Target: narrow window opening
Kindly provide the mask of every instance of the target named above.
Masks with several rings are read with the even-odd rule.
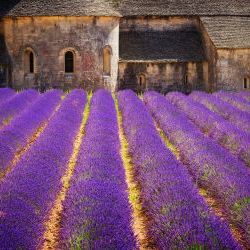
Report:
[[[103,50],[103,71],[104,75],[111,75],[111,49],[109,47],[105,47]]]
[[[141,83],[139,83],[141,87],[143,83],[143,78],[144,77],[140,76],[140,81],[139,82]]]
[[[138,83],[141,88],[145,88],[146,86],[146,79],[145,75],[142,74],[138,76]]]
[[[68,50],[65,54],[65,73],[74,73],[74,56],[73,52],[69,51]]]
[[[243,87],[245,89],[249,88],[248,87],[248,79],[246,78],[244,78]]]
[[[188,75],[186,74],[184,78],[184,84],[187,85],[188,83]]]
[[[34,73],[34,56],[33,52],[30,52],[29,57],[29,73]]]

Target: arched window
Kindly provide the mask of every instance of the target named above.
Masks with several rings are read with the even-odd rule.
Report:
[[[140,74],[138,77],[138,81],[139,87],[144,88],[146,88],[146,78],[144,74]]]
[[[35,67],[36,61],[35,54],[31,48],[27,48],[24,53],[24,67],[25,73],[30,74],[34,74],[35,72]]]
[[[74,55],[72,51],[67,51],[65,54],[65,73],[74,73]]]
[[[103,50],[103,71],[104,75],[110,75],[111,73],[111,57],[112,53],[111,52],[111,48],[108,46],[106,46]]]
[[[30,52],[29,57],[29,73],[34,73],[34,54],[31,50]]]

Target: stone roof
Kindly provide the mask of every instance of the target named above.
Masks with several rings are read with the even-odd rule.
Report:
[[[140,15],[144,16],[153,15],[166,16],[173,15],[200,15],[198,16],[207,15],[233,15],[250,16],[250,0],[0,0],[0,16],[60,16],[120,16],[129,16]]]
[[[165,15],[169,16],[178,15],[196,15],[200,16],[205,15],[235,15],[250,16],[250,0],[120,0],[116,0],[120,2],[119,9],[123,16],[144,15]]]
[[[168,30],[166,31],[138,31],[120,32],[120,61],[130,61],[134,62],[151,61],[159,62],[170,61],[180,62],[193,61],[204,61],[204,53],[202,44],[202,40],[199,32],[195,30]]]
[[[27,16],[120,16],[119,12],[114,8],[112,1],[106,0],[0,0],[0,16],[8,16],[12,17]]]
[[[201,20],[210,37],[214,44],[218,48],[250,48],[250,17],[230,17],[224,16],[226,17],[201,17]]]

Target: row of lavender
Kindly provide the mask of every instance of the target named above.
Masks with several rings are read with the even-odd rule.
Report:
[[[74,140],[80,126],[83,112],[83,108],[86,102],[86,96],[84,92],[79,90],[74,90],[66,97],[61,106],[44,131],[32,146],[16,165],[12,172],[7,175],[1,184],[0,189],[0,209],[1,213],[0,220],[0,243],[1,249],[33,249],[42,244],[42,238],[44,231],[44,221],[52,207],[55,199],[62,186],[61,182],[61,178],[65,172],[68,160],[72,153]]]
[[[129,147],[136,173],[136,178],[141,187],[141,196],[144,210],[150,220],[149,227],[149,237],[153,238],[157,248],[172,247],[187,247],[206,246],[212,249],[223,248],[238,248],[226,225],[220,222],[209,210],[193,184],[188,173],[183,165],[176,161],[170,151],[164,146],[155,129],[152,119],[141,101],[130,91],[119,92],[119,101],[124,123],[125,132],[129,142]],[[131,213],[128,203],[124,171],[119,154],[119,139],[115,108],[111,95],[104,91],[98,91],[94,96],[91,102],[91,111],[76,168],[64,206],[60,236],[60,248],[106,248],[111,247],[125,249],[133,249],[137,246],[130,225]],[[83,108],[86,101],[86,95],[81,91],[76,90],[67,96],[45,130],[11,173],[6,178],[0,188],[1,199],[0,204],[0,244],[3,249],[9,249],[18,247],[33,248],[42,244],[42,237],[44,230],[44,222],[61,187],[60,179],[65,172],[68,160],[73,150],[73,142],[81,121]],[[8,152],[3,160],[3,169],[7,166],[17,151],[24,146],[28,139],[49,116],[59,103],[61,91],[51,91],[44,95],[36,97],[30,106],[0,132],[0,137],[6,141],[2,145],[2,152]],[[235,204],[237,215],[242,216],[247,215],[247,195]],[[13,95],[4,104],[22,94]],[[249,225],[249,217],[246,216],[245,225]],[[249,184],[245,182],[234,189]],[[5,145],[10,141],[10,147]],[[15,133],[11,138],[11,131]],[[177,108],[173,113],[178,113]],[[237,212],[243,210],[243,214]]]
[[[223,205],[227,212],[233,223],[244,232],[246,241],[250,242],[249,228],[250,222],[250,204],[249,200],[250,194],[250,172],[248,167],[240,160],[235,157],[226,149],[225,149],[214,140],[204,135],[193,122],[189,120],[188,116],[202,128],[208,131],[214,129],[215,131],[212,137],[217,138],[216,132],[219,138],[220,129],[219,126],[213,128],[210,126],[215,126],[215,118],[212,114],[208,115],[208,125],[206,125],[203,115],[202,107],[197,104],[195,105],[178,94],[170,94],[167,98],[155,92],[149,92],[144,95],[144,100],[152,115],[173,144],[179,149],[182,161],[187,167],[195,180],[199,186],[204,188]],[[193,106],[195,114],[191,114],[184,105]],[[172,104],[170,100],[186,112],[187,116],[179,109]],[[228,133],[224,136],[230,136]]]
[[[0,176],[3,176],[13,160],[16,154],[24,149],[27,143],[35,132],[44,124],[45,124],[55,108],[59,104],[61,95],[61,91],[57,90],[53,90],[39,96],[34,103],[30,105],[13,120],[9,125],[4,127],[0,132]]]
[[[237,249],[238,247],[231,235],[226,225],[211,213],[192,181],[188,172],[184,166],[178,162],[169,150],[165,146],[160,138],[152,120],[144,105],[132,91],[123,91],[118,94],[119,105],[122,113],[124,129],[129,145],[129,151],[133,161],[136,181],[141,188],[141,198],[143,210],[148,220],[148,237],[152,238],[156,248],[161,249],[207,248],[212,249]]]
[[[246,164],[250,166],[250,133],[243,131],[233,124],[231,122],[227,121],[221,116],[211,111],[205,107],[201,104],[194,101],[190,98],[178,92],[172,92],[167,95],[167,99],[171,102],[177,107],[191,120],[206,134],[215,140],[230,151],[231,153],[236,155],[239,159],[243,160]]]
[[[116,113],[114,102],[110,93],[100,90],[95,93],[91,101],[90,110],[90,115],[87,123],[83,140],[74,174],[72,178],[71,185],[64,206],[64,210],[62,216],[62,225],[59,249],[136,249],[136,241],[131,226],[131,210],[129,206],[127,188],[125,177],[125,173],[120,155],[120,146]]]
[[[119,151],[120,147],[116,111],[112,97],[108,92],[100,91],[94,95],[91,104],[91,113],[86,130],[86,137],[80,151],[75,173],[72,178],[71,187],[67,196],[62,216],[62,226],[60,236],[60,248],[78,247],[103,248],[136,249],[136,240],[131,227],[131,214],[126,187],[125,175]],[[43,132],[30,149],[25,154],[9,174],[3,180],[0,187],[0,249],[15,249],[19,248],[34,249],[44,244],[45,224],[58,194],[62,188],[61,178],[65,174],[69,159],[73,149],[73,143],[82,118],[82,112],[87,96],[81,91],[75,90],[68,95]],[[42,122],[46,120],[55,107],[59,103],[61,91],[52,91],[41,96],[8,126],[2,132],[2,153],[6,148],[7,154],[2,159],[4,167],[7,166],[19,148],[24,147],[28,138]],[[11,129],[14,133],[12,138]]]

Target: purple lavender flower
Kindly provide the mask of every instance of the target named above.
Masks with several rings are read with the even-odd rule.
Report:
[[[5,102],[9,99],[11,98],[16,94],[14,90],[9,88],[0,88],[0,105]]]
[[[128,200],[127,187],[125,180],[125,172],[122,163],[119,151],[120,148],[116,112],[113,99],[107,91],[99,90],[94,95],[91,101],[90,115],[87,123],[82,145],[80,149],[79,157],[68,194],[64,203],[64,210],[62,216],[61,245],[59,249],[135,249],[135,239],[130,225],[131,221],[131,211]]]
[[[5,102],[0,106],[0,128],[4,125],[9,123],[15,116],[21,112],[38,97],[38,92],[34,90],[28,90],[21,92],[22,93],[16,95]]]
[[[30,138],[36,131],[49,117],[55,108],[56,104],[60,101],[60,97],[62,92],[57,90],[53,90],[41,95],[32,103],[18,116],[7,126],[3,128],[0,132],[0,175],[4,172],[10,163],[13,159],[16,153],[26,146]]]
[[[235,154],[238,158],[242,160],[250,167],[250,135],[242,131],[226,120],[219,115],[211,111],[205,107],[201,104],[194,101],[190,98],[184,95],[179,92],[171,92],[165,97],[173,104],[178,108],[205,133],[209,136],[214,139],[220,144],[226,148],[233,154]]]
[[[41,238],[44,232],[44,222],[62,185],[61,178],[65,172],[68,162],[73,150],[73,143],[81,123],[84,106],[86,102],[86,96],[82,90],[74,90],[65,98],[60,108],[48,125],[44,131],[30,149],[23,156],[15,168],[4,180],[0,187],[0,245],[2,249],[36,249],[41,242]]]
[[[223,101],[219,98],[213,95],[204,93],[205,92],[194,91],[189,96],[192,100],[196,101],[202,104],[212,111],[220,115],[225,119],[229,121],[237,127],[247,133],[250,134],[250,116],[247,112],[241,111],[227,103]]]
[[[237,95],[237,96],[242,98],[248,101],[249,103],[250,101],[250,91],[242,91],[234,94]]]
[[[202,197],[198,194],[198,190],[192,182],[190,175],[184,166],[178,162],[169,150],[165,146],[158,134],[151,118],[145,106],[132,91],[127,90],[118,93],[119,105],[122,113],[124,130],[129,144],[129,150],[133,162],[136,180],[141,189],[141,201],[146,217],[149,218],[148,229],[149,237],[153,239],[158,249],[179,249],[196,248],[221,249],[225,248],[230,249],[238,249],[237,243],[233,239],[228,229],[227,225],[222,222],[210,212]]]
[[[242,98],[232,94],[233,93],[221,91],[219,91],[212,94],[214,95],[229,103],[230,104],[235,107],[250,114],[250,103]]]
[[[224,207],[233,222],[244,232],[246,240],[250,243],[250,234],[248,225],[250,214],[250,171],[243,163],[230,154],[213,140],[202,134],[188,118],[175,107],[163,96],[154,92],[147,92],[144,96],[145,103],[158,124],[159,124],[170,140],[180,151],[182,162],[185,163],[197,184],[211,192],[220,202]]]

